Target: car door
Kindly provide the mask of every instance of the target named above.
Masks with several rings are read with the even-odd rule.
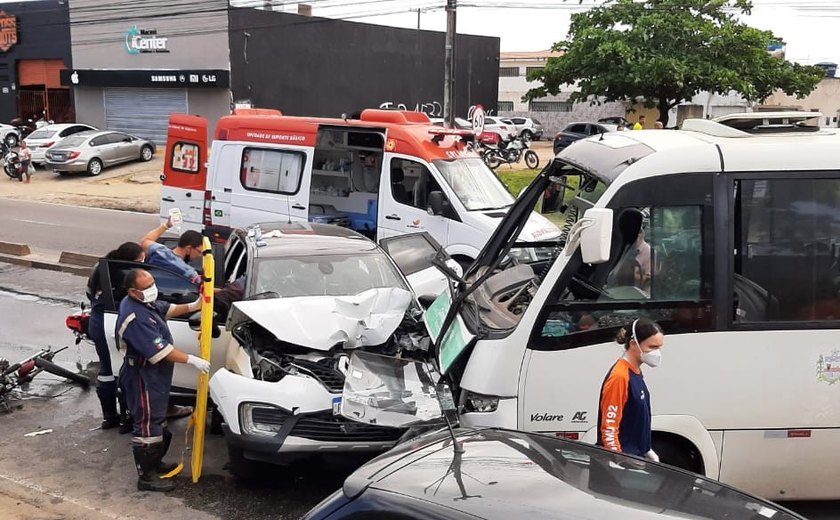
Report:
[[[142,263],[108,260],[102,260],[108,265],[102,272],[101,286],[105,289],[105,334],[112,352],[117,352],[115,337],[117,317],[120,303],[127,293],[123,286],[125,276],[131,269],[140,268],[147,270],[154,276],[159,293],[158,300],[174,304],[181,304],[193,302],[199,297],[199,288],[183,276],[167,269]],[[188,354],[199,355],[198,333],[189,327],[189,315],[167,320],[175,348]],[[224,366],[227,347],[231,337],[221,325],[221,334],[212,340],[211,355],[211,373]],[[173,378],[173,388],[193,390],[197,387],[197,373],[193,367],[180,363],[176,363]],[[123,354],[112,355],[112,367],[117,374],[122,363]]]
[[[423,303],[431,301],[448,288],[448,278],[434,263],[434,259],[438,255],[459,277],[462,273],[460,265],[449,257],[436,240],[427,232],[421,232],[386,238],[380,241],[381,246],[397,265],[405,276],[417,296]]]
[[[114,151],[114,163],[124,162],[135,159],[139,156],[139,150],[130,136],[126,134],[118,132],[112,133],[110,139],[113,143]]]

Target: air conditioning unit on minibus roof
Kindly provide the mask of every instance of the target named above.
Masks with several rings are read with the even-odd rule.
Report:
[[[752,134],[774,134],[785,133],[818,132],[820,128],[819,124],[824,115],[819,112],[807,112],[785,111],[783,112],[761,112],[735,113],[721,116],[712,120],[690,119],[683,122],[682,129],[721,137],[745,137]]]

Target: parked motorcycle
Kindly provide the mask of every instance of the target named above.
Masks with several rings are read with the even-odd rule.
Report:
[[[17,129],[18,133],[19,140],[22,140],[35,130],[35,124],[32,119],[24,120],[20,118],[13,118],[9,124]]]
[[[6,174],[12,179],[23,180],[23,167],[18,152],[8,149],[4,155],[4,164],[3,168]]]
[[[482,155],[483,160],[487,166],[494,170],[502,164],[513,164],[518,163],[524,157],[525,163],[528,168],[535,169],[539,167],[539,158],[535,151],[529,149],[529,140],[522,136],[509,140],[503,140],[497,145],[485,145],[486,149]]]

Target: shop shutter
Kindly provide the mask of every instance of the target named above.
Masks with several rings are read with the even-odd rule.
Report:
[[[121,131],[151,140],[157,144],[163,145],[166,141],[169,117],[172,112],[183,113],[188,113],[187,93],[185,89],[156,89],[104,88],[105,122],[108,130]]]

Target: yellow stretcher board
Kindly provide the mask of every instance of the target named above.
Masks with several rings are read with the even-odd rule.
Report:
[[[210,362],[212,337],[213,313],[215,260],[212,254],[211,244],[209,239],[205,237],[203,241],[203,268],[204,276],[201,294],[202,294],[200,339],[200,356]],[[209,374],[198,373],[198,380],[194,421],[193,444],[191,463],[192,483],[197,483],[200,478],[202,469],[209,384]]]

